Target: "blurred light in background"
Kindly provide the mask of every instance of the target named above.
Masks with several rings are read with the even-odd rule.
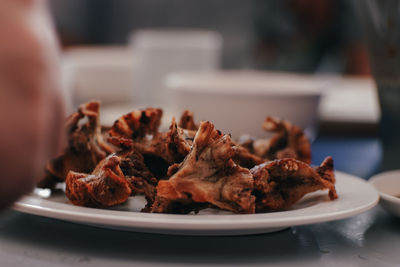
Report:
[[[64,46],[94,44],[125,44],[130,32],[144,28],[200,28],[219,32],[224,40],[222,68],[244,68],[306,72],[327,72],[369,75],[369,65],[356,16],[350,0],[251,0],[247,1],[235,0],[202,0],[114,0],[51,0],[50,4]]]

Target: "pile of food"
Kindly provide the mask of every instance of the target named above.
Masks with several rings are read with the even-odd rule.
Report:
[[[83,105],[67,119],[66,126],[68,133],[68,146],[62,155],[49,161],[46,168],[46,176],[37,186],[51,188],[57,183],[66,182],[66,196],[74,205],[93,207],[107,207],[121,204],[127,201],[130,196],[145,195],[147,202],[144,212],[185,214],[207,208],[214,208],[239,213],[257,213],[288,209],[306,194],[314,191],[328,189],[331,201],[337,198],[332,157],[327,157],[318,167],[311,167],[311,151],[310,144],[302,130],[289,122],[267,117],[263,125],[265,130],[275,134],[269,139],[257,139],[245,138],[239,141],[232,140],[230,136],[217,130],[211,122],[205,120],[196,125],[192,112],[185,111],[178,122],[173,118],[168,131],[160,131],[162,109],[150,108],[129,113],[116,120],[112,127],[101,127],[99,119],[99,102],[91,102]]]

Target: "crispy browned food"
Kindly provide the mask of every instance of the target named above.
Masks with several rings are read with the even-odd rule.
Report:
[[[150,108],[143,111],[130,113],[124,116],[115,122],[110,132],[111,137],[109,142],[125,150],[134,150],[144,155],[145,162],[149,162],[149,169],[159,178],[165,178],[168,166],[172,164],[181,162],[189,152],[191,147],[193,138],[189,131],[178,127],[174,117],[168,132],[159,133],[158,128],[161,119],[162,111]],[[143,121],[147,122],[152,127],[147,127],[147,124],[140,126]],[[141,130],[140,127],[144,127],[148,130]]]
[[[120,158],[114,154],[109,156],[98,164],[94,171],[90,174],[80,173],[70,171],[67,176],[66,181],[66,195],[73,204],[81,206],[100,207],[112,206],[124,203],[131,194],[132,191],[129,183],[120,168]]]
[[[269,117],[267,117],[263,125],[264,129],[267,131],[276,133],[269,139],[257,139],[259,140],[247,139],[239,143],[240,148],[237,151],[234,157],[235,162],[244,167],[251,168],[266,161],[277,159],[290,158],[297,159],[309,164],[311,163],[311,145],[304,133],[303,130],[287,121]]]
[[[170,131],[166,133],[167,139],[166,141],[167,147],[165,155],[168,155],[162,158],[166,159],[170,163],[178,163],[182,161],[190,151],[193,143],[193,137],[185,130],[178,127],[173,117],[170,128]]]
[[[192,111],[186,110],[185,110],[181,116],[178,126],[179,128],[183,129],[183,132],[184,138],[189,145],[192,146],[193,142],[195,136],[199,126],[194,122],[194,115]]]
[[[181,162],[190,151],[192,141],[189,139],[187,137],[184,130],[178,127],[176,123],[174,117],[173,119],[168,132],[159,133],[149,138],[142,139],[138,140],[133,143],[133,148],[141,153],[145,155],[150,155],[158,157],[162,159],[169,165],[174,163]]]
[[[334,173],[334,163],[332,157],[329,156],[324,159],[320,166],[314,168],[321,177],[335,185],[336,181]]]
[[[112,127],[109,132],[111,137],[109,141],[116,146],[122,148],[131,148],[135,142],[135,141],[144,139],[148,136],[154,136],[158,135],[158,131],[163,113],[161,109],[152,108],[148,108],[144,110],[138,110],[127,114],[115,121]]]
[[[267,159],[261,157],[256,155],[253,153],[247,148],[243,146],[239,145],[238,144],[235,153],[233,157],[234,162],[243,167],[250,169],[255,166],[265,162]]]
[[[155,187],[157,180],[148,169],[144,163],[143,158],[140,154],[133,151],[121,152],[113,154],[102,160],[91,174],[72,172],[68,173],[66,181],[66,194],[73,204],[83,206],[96,206],[100,207],[117,205],[125,202],[130,195],[145,194],[149,206],[153,203],[155,195]]]
[[[269,141],[266,147],[261,144],[259,145],[255,142],[254,147],[255,154],[265,158],[270,159],[294,158],[309,164],[311,163],[311,147],[309,141],[305,135],[303,130],[287,121],[274,118],[270,117],[267,117],[263,125],[264,129],[267,131],[276,133]]]
[[[181,116],[179,123],[179,126],[180,128],[194,131],[197,131],[198,127],[199,126],[195,124],[194,118],[194,114],[193,112],[189,110],[185,110]]]
[[[145,195],[147,202],[145,210],[148,210],[154,201],[155,196],[156,192],[155,190],[158,180],[153,173],[149,170],[147,166],[144,162],[144,157],[139,153],[133,150],[129,151],[123,151],[116,154],[120,157],[120,167],[122,171],[124,176],[129,183],[132,191],[132,195]]]
[[[134,150],[130,150],[128,151],[121,151],[115,154],[120,158],[120,167],[125,177],[138,177],[142,178],[147,182],[152,185],[156,185],[158,181],[153,174],[149,169],[145,163],[143,155]]]
[[[99,121],[99,102],[91,102],[81,106],[78,111],[70,116],[67,121],[69,144],[63,155],[49,162],[46,170],[47,178],[40,184],[44,186],[66,179],[66,196],[76,205],[98,207],[114,206],[123,203],[131,196],[142,194],[146,196],[147,204],[143,211],[163,213],[183,213],[196,212],[208,206],[238,213],[249,213],[281,210],[289,208],[306,194],[317,190],[328,189],[330,199],[337,198],[332,158],[328,157],[319,167],[310,168],[311,156],[310,144],[302,130],[288,122],[267,117],[263,126],[265,130],[275,133],[270,139],[264,140],[247,139],[239,145],[233,142],[229,135],[223,135],[209,122],[201,122],[199,127],[195,124],[192,112],[187,111],[183,113],[178,126],[174,117],[167,132],[159,132],[162,114],[162,110],[153,108],[131,112],[118,119],[110,129],[101,127]],[[110,133],[109,143],[104,141],[106,129]]]
[[[132,192],[132,195],[144,195],[147,201],[147,202],[146,206],[142,209],[142,212],[150,212],[156,195],[156,188],[154,185],[150,184],[144,179],[140,177],[127,177],[127,181],[129,182]]]
[[[314,169],[307,164],[301,161],[287,158],[287,159],[276,160],[259,165],[250,170],[254,178],[254,193],[256,197],[256,212],[262,212],[282,210],[287,209],[301,199],[306,194],[319,190],[328,189],[330,200],[337,199],[337,196],[334,184],[333,163],[332,158],[328,157],[318,168]]]
[[[69,171],[91,173],[97,164],[109,154],[115,152],[115,148],[104,140],[101,126],[99,122],[99,110],[100,104],[96,100],[88,103],[84,104],[79,107],[78,111],[70,115],[67,119],[66,126],[68,141],[68,145],[65,149],[63,154],[49,161],[46,167],[46,177],[38,183],[38,187],[51,187],[57,182],[64,181]]]
[[[158,183],[156,200],[152,208],[152,212],[176,213],[186,213],[209,205],[214,206],[220,209],[232,211],[238,213],[254,213],[254,202],[255,198],[251,195],[253,188],[253,179],[251,174],[248,169],[243,168],[234,163],[231,159],[235,152],[235,147],[229,136],[221,134],[218,130],[215,130],[213,124],[209,122],[201,122],[199,129],[196,134],[191,152],[187,156],[179,166],[175,165],[171,167],[170,173],[174,173],[169,180],[162,180]]]

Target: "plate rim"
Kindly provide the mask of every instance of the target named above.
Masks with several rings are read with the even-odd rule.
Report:
[[[56,219],[86,224],[99,224],[106,227],[115,226],[135,229],[135,231],[150,232],[157,229],[161,229],[165,231],[226,231],[267,229],[281,227],[281,228],[339,220],[362,213],[374,207],[379,203],[379,192],[372,184],[363,179],[353,175],[338,171],[334,171],[341,181],[341,179],[356,180],[363,185],[367,189],[374,193],[365,204],[345,210],[340,210],[328,213],[309,215],[311,214],[301,215],[303,209],[266,213],[253,214],[205,215],[198,216],[194,215],[158,214],[109,210],[93,208],[78,207],[65,203],[60,203],[31,196],[25,196],[14,204],[12,208],[20,212]],[[54,207],[34,205],[34,201],[48,202]],[[329,202],[319,203],[311,207],[323,205],[331,205],[335,203],[330,201]],[[57,209],[57,206],[62,207],[67,204],[69,208],[73,207],[73,210]],[[276,214],[284,214],[289,215],[289,218],[273,216]],[[334,201],[340,201],[340,194],[339,199]],[[235,220],[231,220],[234,216]]]

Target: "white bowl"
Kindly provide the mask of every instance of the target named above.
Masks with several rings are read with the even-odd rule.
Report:
[[[185,109],[189,109],[194,112],[196,120],[208,120],[214,123],[218,129],[225,133],[230,133],[236,138],[243,134],[247,134],[258,137],[267,135],[262,128],[262,124],[267,115],[273,116],[288,120],[311,133],[315,133],[317,121],[317,111],[321,93],[321,80],[309,75],[301,75],[285,73],[246,71],[219,71],[206,73],[180,73],[170,74],[165,81],[166,90],[169,90],[170,102],[174,113],[179,114]]]
[[[400,196],[400,170],[392,170],[394,171],[389,171],[381,173],[372,177],[369,181],[378,191],[380,194],[380,205],[389,212],[396,216],[400,216],[400,198],[396,196]]]
[[[125,102],[133,99],[135,94],[133,86],[133,54],[127,46],[96,46],[92,47],[88,47],[78,47],[72,48],[66,51],[63,56],[63,61],[64,73],[67,77],[65,82],[67,87],[70,91],[76,104],[95,99],[101,100],[104,104],[120,102]]]
[[[135,63],[134,67],[135,77],[135,87],[138,88],[138,102],[144,106],[150,105],[165,108],[167,97],[167,93],[164,89],[163,80],[169,73],[180,71],[207,71],[219,69],[223,40],[219,33],[210,30],[169,28],[162,29],[152,28],[135,31],[131,34],[129,42],[132,50],[135,54]]]

